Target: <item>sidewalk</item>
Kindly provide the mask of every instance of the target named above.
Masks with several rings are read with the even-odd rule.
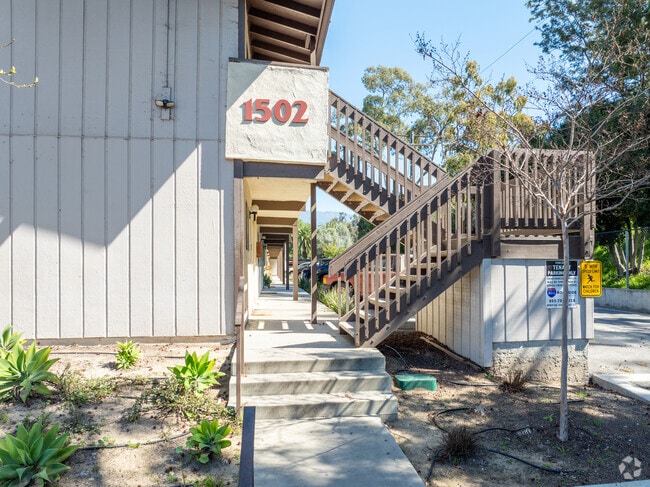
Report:
[[[594,315],[595,338],[590,342],[589,359],[589,367],[593,382],[606,389],[614,390],[626,396],[650,403],[650,315],[627,311],[602,308],[596,308]]]
[[[306,486],[325,487],[423,487],[423,482],[378,416],[360,416],[290,420],[278,419],[256,421],[254,463],[255,485],[267,487],[302,487]],[[329,349],[338,354],[354,347],[351,337],[338,333],[338,315],[319,303],[318,307],[318,324],[310,324],[311,308],[310,296],[300,289],[298,302],[292,299],[293,292],[276,280],[269,289],[264,289],[257,301],[245,333],[245,356],[247,361],[263,354],[279,361],[289,361],[308,348]]]

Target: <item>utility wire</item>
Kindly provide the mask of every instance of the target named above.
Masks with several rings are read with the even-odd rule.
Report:
[[[491,67],[495,64],[506,55],[519,44],[525,39],[533,32],[537,29],[533,28],[508,49],[504,52],[498,57],[490,64],[488,66],[481,70],[480,74],[482,74]]]

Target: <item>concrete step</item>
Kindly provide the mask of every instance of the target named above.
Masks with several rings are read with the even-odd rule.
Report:
[[[385,370],[385,358],[380,352],[374,349],[366,349],[296,348],[294,349],[273,349],[265,350],[260,353],[247,350],[245,357],[247,375],[309,372]],[[236,373],[237,356],[233,360],[232,373],[234,377]]]
[[[390,392],[369,391],[371,392],[364,392],[329,394],[264,395],[260,396],[248,396],[243,399],[242,404],[248,406],[256,406],[256,419],[288,419],[345,417],[354,416],[378,416],[385,421],[392,421],[397,419],[398,403],[396,397]]]
[[[355,329],[355,322],[339,322],[339,330],[346,333],[354,338],[356,334]],[[403,331],[416,331],[416,318],[412,317],[399,327],[398,330]]]
[[[337,371],[335,372],[311,372],[275,374],[271,377],[267,374],[253,374],[242,378],[241,391],[242,397],[264,395],[292,394],[327,393],[333,394],[338,393],[369,391],[377,391],[390,392],[390,375],[382,371]],[[236,391],[231,389],[230,397],[235,398]]]

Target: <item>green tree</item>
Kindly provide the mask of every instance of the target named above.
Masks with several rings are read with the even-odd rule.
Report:
[[[355,241],[362,238],[373,229],[376,227],[358,214],[353,217],[352,223],[356,229],[356,237]]]
[[[298,220],[298,257],[301,259],[307,259],[311,258],[311,225],[301,220]]]
[[[363,111],[393,133],[402,136],[410,136],[411,125],[410,124],[417,115],[416,101],[426,95],[426,86],[414,82],[410,74],[401,68],[395,67],[374,66],[366,69],[362,78],[362,82],[369,94],[363,99]]]
[[[341,213],[339,217],[328,222],[318,227],[317,238],[317,253],[319,257],[330,258],[336,257],[353,244],[355,240],[356,234],[354,227],[346,219],[345,214]]]
[[[407,72],[399,68],[373,67],[367,68],[362,80],[369,94],[364,100],[364,111],[388,128],[410,140],[422,152],[434,160],[442,163],[448,171],[454,173],[466,166],[479,154],[492,147],[496,139],[507,145],[509,133],[506,127],[507,122],[517,125],[521,131],[530,131],[533,126],[532,118],[523,112],[527,99],[520,91],[514,78],[502,80],[495,84],[485,83],[481,77],[478,63],[464,58],[462,69],[452,77],[434,65],[434,70],[427,84],[415,83]],[[472,86],[472,96],[465,91],[466,86]]]
[[[418,36],[417,51],[433,62],[438,72],[444,74],[481,107],[492,114],[507,133],[487,132],[496,148],[501,149],[503,156],[495,162],[533,198],[543,203],[556,219],[561,230],[562,253],[564,264],[563,289],[568,289],[569,255],[569,230],[585,224],[589,231],[595,214],[620,208],[622,204],[633,199],[650,184],[650,174],[647,170],[648,133],[644,130],[646,121],[629,116],[628,108],[633,107],[637,110],[648,105],[648,93],[640,92],[621,101],[603,81],[603,72],[617,69],[610,64],[628,59],[622,46],[616,44],[616,35],[598,45],[605,51],[599,58],[607,64],[590,63],[581,67],[581,78],[574,78],[576,70],[564,60],[550,57],[536,71],[550,86],[543,92],[530,92],[529,99],[540,115],[540,121],[527,131],[513,118],[505,116],[487,102],[471,78],[465,78],[466,64],[460,62],[454,51],[435,47],[422,36]],[[561,339],[560,406],[558,437],[562,442],[568,439],[568,301],[564,293],[561,314]],[[512,151],[513,146],[527,149],[524,158]],[[551,158],[547,151],[533,150],[539,145],[555,150]],[[587,258],[593,249],[585,248]]]
[[[618,0],[606,2],[599,0],[559,1],[529,0],[527,4],[542,36],[540,45],[546,54],[556,53],[561,63],[561,69],[547,70],[545,74],[555,77],[570,91],[579,92],[587,79],[594,98],[598,97],[601,101],[593,104],[583,117],[590,119],[589,127],[606,122],[609,126],[599,136],[612,139],[611,134],[617,134],[619,140],[610,146],[613,154],[622,146],[630,146],[648,138],[650,115],[647,99],[650,88],[650,49],[650,4],[645,0]],[[598,230],[602,232],[650,226],[650,192],[646,189],[639,189],[634,198],[622,202],[611,212],[598,217]],[[640,162],[647,160],[647,144],[639,143],[635,149],[619,156],[620,165],[635,173]],[[639,232],[633,241],[627,270],[633,274],[639,271],[645,245],[645,232]],[[625,274],[626,268],[620,257],[623,240],[611,232],[602,243],[608,246],[620,276]],[[561,124],[554,137],[570,138],[569,125]],[[601,207],[612,206],[615,201],[602,200],[597,203]]]

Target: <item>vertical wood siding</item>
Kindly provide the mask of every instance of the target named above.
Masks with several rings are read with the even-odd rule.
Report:
[[[17,66],[19,81],[30,81],[35,74],[41,80],[35,89],[0,88],[0,229],[0,324],[12,323],[29,338],[58,338],[222,335],[233,332],[233,165],[223,158],[227,58],[237,56],[238,0],[0,0],[0,41],[17,39],[11,48],[0,50],[0,67]],[[176,104],[170,120],[163,120],[154,100],[169,86]]]
[[[492,343],[561,340],[561,309],[546,309],[545,292],[545,261],[535,260],[514,260],[484,260],[481,266],[474,269],[442,294],[417,315],[417,329],[434,337],[449,348],[483,366],[492,365]],[[569,339],[593,338],[593,303],[588,300],[581,300],[580,306],[569,311]]]
[[[480,267],[476,267],[418,313],[417,318],[417,329],[435,338],[459,354],[472,360],[480,365],[484,365],[488,357],[491,362],[491,342],[486,346],[485,330],[482,324],[481,290],[480,283]]]

